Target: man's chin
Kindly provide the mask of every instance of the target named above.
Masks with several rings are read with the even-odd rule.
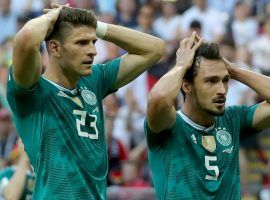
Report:
[[[224,115],[225,111],[225,108],[223,108],[219,110],[204,110],[209,114],[215,116],[220,116]]]
[[[92,74],[92,70],[90,68],[89,72],[88,70],[81,73],[82,78],[83,77],[86,76],[90,76]]]

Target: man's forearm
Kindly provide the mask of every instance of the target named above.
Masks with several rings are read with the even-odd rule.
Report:
[[[28,46],[25,47],[32,47],[39,48],[41,43],[45,38],[51,25],[51,19],[45,15],[42,16],[29,21],[25,25],[17,34],[15,38],[15,44],[18,42],[26,42],[24,43]]]
[[[187,69],[183,67],[175,67],[166,74],[159,80],[151,91],[150,96],[156,96],[162,100],[160,101],[164,101],[164,104],[171,106],[173,106],[174,102],[174,101],[177,97],[178,96],[181,89],[182,84],[184,75],[185,75]]]
[[[232,78],[241,82],[253,89],[253,90],[257,92],[257,94],[263,98],[269,103],[270,103],[270,78],[266,76],[247,70],[235,67],[231,69],[230,72]]]
[[[161,39],[151,35],[142,33],[138,31],[131,29],[115,25],[109,24],[104,38],[103,39],[111,42],[117,45],[123,49],[130,53],[139,55],[152,54],[157,52],[158,51],[159,51],[161,55],[163,53],[163,49],[164,43]]]

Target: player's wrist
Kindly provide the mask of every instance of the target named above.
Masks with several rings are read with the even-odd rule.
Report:
[[[188,65],[182,64],[177,64],[176,63],[175,68],[178,68],[182,70],[187,71],[190,67]]]
[[[96,34],[98,38],[103,39],[105,37],[107,30],[108,24],[100,21],[97,21],[97,23]]]

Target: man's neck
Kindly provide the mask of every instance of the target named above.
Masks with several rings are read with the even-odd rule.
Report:
[[[76,88],[77,84],[79,79],[73,76],[63,72],[60,68],[59,66],[55,66],[49,65],[46,69],[45,73],[43,75],[45,78],[63,87],[71,90],[75,88]]]
[[[211,115],[202,110],[197,108],[192,105],[188,104],[190,103],[185,102],[181,110],[182,110],[183,113],[194,122],[202,126],[207,127],[208,127],[214,124],[215,119],[213,115]]]

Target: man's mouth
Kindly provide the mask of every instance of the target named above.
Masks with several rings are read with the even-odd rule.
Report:
[[[225,105],[226,99],[227,98],[220,98],[218,99],[214,99],[213,103],[214,102],[216,104],[221,105]]]
[[[93,62],[92,60],[87,60],[89,61],[84,61],[82,64],[88,68],[90,68]]]
[[[85,61],[82,63],[86,65],[90,65],[94,62],[91,60],[87,61]]]

